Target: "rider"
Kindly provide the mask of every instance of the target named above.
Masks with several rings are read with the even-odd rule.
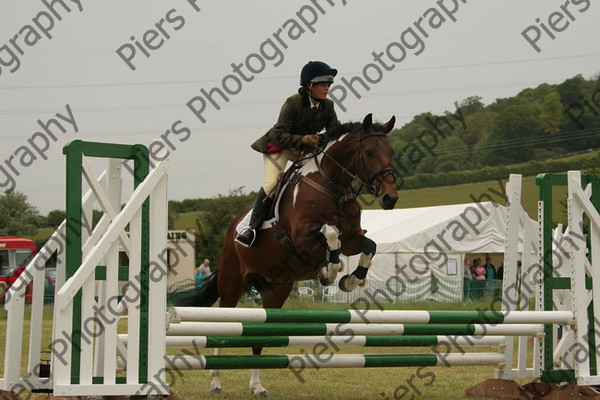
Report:
[[[287,98],[281,109],[277,122],[270,130],[251,145],[253,149],[263,154],[265,177],[265,182],[258,192],[248,227],[236,237],[235,241],[246,247],[250,247],[255,240],[266,213],[272,204],[275,194],[273,190],[277,184],[279,175],[284,169],[287,162],[297,160],[302,152],[309,151],[319,143],[318,132],[338,122],[332,100],[326,98],[329,90],[337,71],[324,62],[318,61],[310,61],[302,68],[298,93]]]

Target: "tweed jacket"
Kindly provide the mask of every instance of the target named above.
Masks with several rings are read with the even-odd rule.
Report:
[[[332,100],[326,99],[320,103],[316,116],[312,118],[310,100],[307,93],[298,93],[287,98],[281,109],[277,122],[269,131],[254,142],[251,146],[257,152],[266,153],[268,150],[267,142],[286,148],[290,148],[301,150],[301,140],[304,135],[315,134],[322,130],[337,122],[337,116],[334,109],[334,104]]]

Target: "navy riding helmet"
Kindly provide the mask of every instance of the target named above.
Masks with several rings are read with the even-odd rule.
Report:
[[[333,81],[333,77],[335,77],[338,71],[332,68],[327,64],[323,62],[319,61],[309,61],[302,69],[300,79],[300,85],[305,86],[309,83],[329,82],[332,83]]]

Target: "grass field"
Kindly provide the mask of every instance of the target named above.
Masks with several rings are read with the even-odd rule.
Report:
[[[409,208],[467,203],[478,201],[494,201],[505,206],[504,190],[507,180],[501,182],[493,181],[452,186],[409,190],[400,190],[396,208]],[[525,210],[531,218],[537,220],[537,214],[538,188],[535,183],[535,177],[523,177],[522,203]],[[564,207],[559,200],[566,198],[567,191],[566,187],[555,189],[554,194],[553,213],[555,217],[555,223],[566,222],[566,215],[564,211]],[[196,229],[196,218],[202,213],[196,212],[178,214],[175,223],[175,229]],[[372,197],[364,197],[361,201],[364,209],[379,208],[376,200]]]
[[[284,400],[301,399],[359,400],[368,399],[378,400],[399,399],[465,399],[464,390],[470,386],[492,377],[494,367],[425,367],[346,369],[323,369],[319,370],[307,369],[298,374],[304,383],[291,370],[261,370],[261,378],[263,385],[270,393],[271,398]],[[172,386],[172,392],[185,399],[211,398],[216,399],[247,399],[252,398],[248,388],[249,370],[228,370],[222,372],[223,393],[219,395],[208,395],[209,380],[209,371],[173,371],[167,375],[167,380]],[[465,310],[482,309],[489,305],[484,302],[462,302],[449,304],[427,303],[397,304],[388,307],[396,309],[446,309]],[[409,353],[431,353],[431,348],[409,348],[359,348],[341,349],[338,353],[374,354]],[[264,350],[262,354],[296,354],[311,352],[311,348],[270,348]],[[318,308],[320,304],[293,301],[286,303],[286,308]],[[5,343],[6,313],[3,308],[0,312],[0,343]],[[49,322],[44,324],[44,339],[43,350],[49,346],[51,326]],[[250,349],[225,349],[222,354],[250,354]],[[168,354],[175,355],[190,354],[181,349],[170,349]],[[491,348],[477,348],[468,352],[494,352],[499,350]],[[45,315],[50,316],[53,310],[49,304],[45,309]],[[212,349],[201,349],[200,354],[212,354]],[[347,305],[329,305],[334,308],[347,308]],[[26,357],[28,350],[25,344],[22,357]],[[0,354],[4,355],[4,348],[0,348]],[[23,399],[28,399],[27,395],[22,395]],[[24,336],[28,335],[27,327]]]
[[[188,229],[197,230],[196,220],[203,212],[197,211],[198,212],[193,212],[177,214],[174,223],[174,230],[183,230]]]
[[[484,201],[494,201],[502,205],[506,205],[506,201],[504,198],[505,187],[507,180],[500,181],[491,181],[453,186],[410,190],[400,190],[398,203],[396,204],[396,208],[408,208],[443,205],[468,203]],[[537,203],[539,199],[539,190],[535,183],[535,177],[524,177],[522,191],[522,205],[531,218],[537,220]],[[563,211],[564,207],[559,200],[566,199],[567,190],[565,186],[554,189],[553,215],[555,216],[555,222],[562,222],[566,221],[566,215]]]

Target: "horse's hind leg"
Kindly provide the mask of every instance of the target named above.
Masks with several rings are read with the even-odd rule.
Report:
[[[324,236],[327,242],[328,250],[327,260],[328,264],[319,270],[319,279],[321,284],[325,286],[331,285],[335,280],[338,274],[344,267],[342,262],[339,257],[341,244],[339,237],[340,233],[338,228],[334,225],[328,224],[324,224],[320,231]]]
[[[346,292],[350,292],[360,285],[360,286],[364,286],[366,282],[366,277],[368,270],[371,266],[371,261],[376,251],[376,243],[365,236],[362,236],[361,247],[362,251],[357,268],[349,275],[346,275],[340,279],[339,286],[342,291]]]
[[[263,302],[263,308],[281,308],[289,295],[294,282],[286,282],[286,283],[274,285],[270,284],[259,285],[258,289]],[[249,386],[252,393],[255,397],[268,397],[268,392],[262,385],[260,381],[259,370],[257,369],[251,369],[251,376]],[[259,347],[252,349],[254,355],[260,355],[263,349]]]

